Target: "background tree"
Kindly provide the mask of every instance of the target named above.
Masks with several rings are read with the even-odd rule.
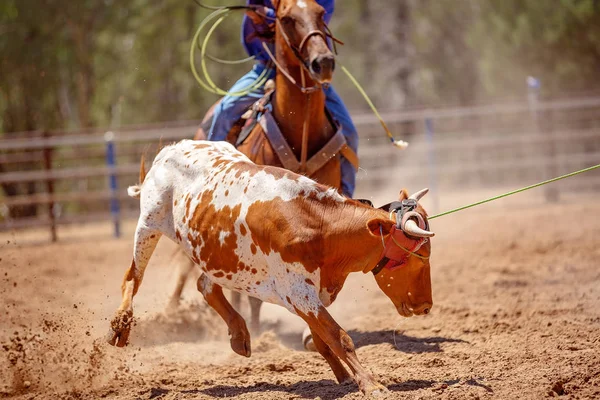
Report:
[[[522,99],[526,90],[525,78],[532,74],[542,80],[544,95],[555,96],[600,89],[600,0],[560,0],[550,3],[533,0],[345,0],[338,2],[331,26],[335,34],[347,44],[340,48],[340,61],[354,73],[382,110],[397,110],[411,106],[445,104],[466,105],[509,97]],[[26,131],[72,129],[200,118],[217,97],[202,90],[191,76],[188,60],[190,41],[199,23],[209,13],[190,0],[131,0],[127,2],[112,0],[3,0],[0,4],[0,135]],[[238,13],[220,26],[211,43],[210,52],[227,60],[243,57],[239,31],[242,14]],[[230,86],[252,65],[222,66],[209,63],[215,82],[225,88]],[[335,86],[352,110],[365,109],[365,103],[342,73],[336,73]],[[21,189],[4,187],[7,193],[20,193]],[[208,4],[221,5],[221,1],[205,0]],[[230,0],[240,5],[243,0]]]

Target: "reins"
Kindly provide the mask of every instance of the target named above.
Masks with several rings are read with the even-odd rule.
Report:
[[[284,68],[272,53],[267,45],[264,41],[262,44],[265,51],[271,60],[271,61],[284,76],[295,86],[304,94],[308,94],[321,90],[321,84],[316,84],[310,87],[306,87],[304,82],[298,84],[288,71]],[[306,66],[305,66],[302,60],[300,60],[302,68],[301,70],[303,74]]]

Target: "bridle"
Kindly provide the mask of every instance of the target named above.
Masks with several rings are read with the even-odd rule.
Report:
[[[326,87],[328,84],[323,85],[316,82],[313,86],[307,87],[305,80],[305,73],[312,74],[306,62],[302,56],[302,53],[309,39],[315,35],[322,37],[326,43],[328,38],[332,39],[335,55],[337,52],[336,43],[343,44],[343,42],[334,37],[327,25],[323,22],[326,31],[325,34],[322,30],[314,29],[307,33],[301,41],[299,46],[297,47],[292,44],[286,31],[280,18],[276,16],[276,23],[280,23],[279,31],[287,45],[290,48],[302,67],[301,72],[301,76],[302,82],[299,84],[283,66],[277,61],[275,56],[273,55],[266,42],[262,43],[264,49],[271,60],[282,74],[304,94],[310,94],[319,90],[324,86]]]
[[[300,84],[294,79],[286,68],[280,64],[272,53],[267,44],[263,41],[262,45],[272,62],[283,75],[307,97],[304,115],[302,142],[299,173],[306,173],[308,153],[308,125],[310,108],[309,106],[312,94],[329,85],[327,84],[321,84],[317,82],[312,86],[307,88],[305,74],[312,75],[307,63],[301,55],[309,39],[314,36],[321,36],[326,43],[328,36],[332,41],[335,54],[337,54],[336,42],[342,44],[344,43],[335,38],[327,25],[323,20],[326,33],[318,29],[314,29],[307,33],[301,41],[299,47],[293,46],[285,29],[284,24],[279,16],[277,16],[278,10],[277,8],[275,20],[278,25],[278,29],[282,37],[297,59],[301,67],[301,80]]]
[[[424,225],[424,228],[428,228],[427,223],[420,215],[415,212],[417,205],[417,201],[413,199],[406,199],[399,202],[394,202],[380,208],[389,210],[389,217],[396,223],[392,226],[387,242],[383,238],[383,229],[380,225],[380,230],[383,248],[381,259],[372,271],[374,275],[379,274],[384,268],[392,271],[405,265],[409,257],[414,256],[421,259],[426,260],[430,258],[429,256],[422,256],[416,252],[427,242],[428,238],[413,238],[406,235],[402,230],[402,225],[406,218],[414,218],[415,214],[419,216],[419,223]],[[398,232],[402,235],[400,236],[402,243],[395,237]],[[400,249],[402,254],[401,256],[395,248]]]

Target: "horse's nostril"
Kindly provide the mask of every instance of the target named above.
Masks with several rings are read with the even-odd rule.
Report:
[[[332,57],[330,62],[331,64],[331,70],[334,71],[335,69],[335,58]]]
[[[424,314],[427,314],[431,311],[430,310],[429,308],[425,308],[423,311]]]
[[[321,72],[321,67],[320,62],[318,58],[317,58],[312,61],[311,66],[312,71],[317,74]]]

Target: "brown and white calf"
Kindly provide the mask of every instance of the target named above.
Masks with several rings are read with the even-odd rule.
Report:
[[[344,197],[333,190],[307,178],[277,167],[257,166],[228,143],[184,140],[161,150],[146,177],[142,163],[140,185],[128,188],[129,195],[140,198],[141,213],[135,233],[133,260],[122,284],[122,302],[111,324],[108,342],[121,347],[127,344],[133,315],[132,300],[139,288],[148,262],[162,234],[177,243],[203,272],[196,285],[207,301],[228,324],[232,349],[238,354],[251,356],[250,335],[243,319],[223,296],[222,287],[247,294],[264,301],[280,305],[304,319],[310,328],[316,348],[328,362],[339,383],[353,377],[363,392],[370,393],[384,389],[360,364],[351,339],[325,309],[335,300],[349,273],[374,271],[378,285],[392,301],[401,315],[427,314],[432,306],[429,262],[430,244],[425,211],[417,203],[418,198],[408,199],[405,191],[401,192],[402,205],[412,202],[412,208],[399,217],[392,211],[378,209]],[[350,375],[343,364],[350,368]]]

